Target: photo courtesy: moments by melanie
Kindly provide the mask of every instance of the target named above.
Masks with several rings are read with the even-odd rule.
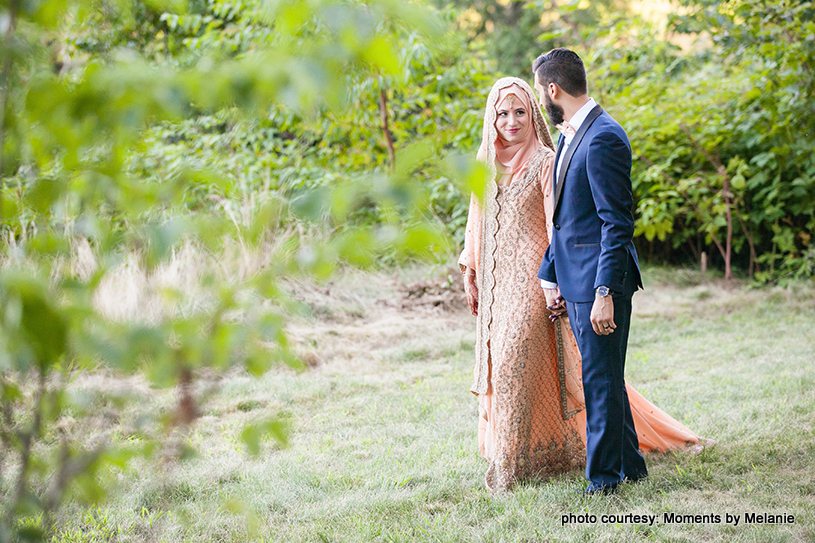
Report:
[[[642,524],[650,526],[657,524],[729,524],[735,526],[747,524],[795,524],[795,515],[786,513],[747,512],[737,513],[727,512],[723,513],[685,514],[673,512],[663,512],[659,514],[641,513],[632,513],[609,513],[598,515],[586,513],[577,514],[571,513],[561,515],[561,526],[566,526],[572,524],[631,524]]]

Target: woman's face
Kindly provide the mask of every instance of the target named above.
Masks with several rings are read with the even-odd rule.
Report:
[[[496,110],[497,114],[495,126],[497,130],[499,137],[508,144],[512,144],[520,142],[524,140],[530,127],[530,121],[531,115],[524,105],[522,101],[513,94],[510,94],[498,105]]]

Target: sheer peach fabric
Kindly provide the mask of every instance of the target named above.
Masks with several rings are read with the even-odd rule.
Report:
[[[479,313],[473,391],[479,398],[478,444],[480,453],[489,462],[485,484],[493,491],[508,490],[519,480],[544,477],[577,469],[585,465],[585,415],[579,352],[567,318],[554,325],[548,320],[545,299],[536,273],[550,236],[552,207],[551,184],[554,152],[543,143],[522,173],[505,186],[495,185],[495,171],[491,171],[483,207],[474,196],[471,201],[463,251],[459,260],[460,267],[475,269],[479,291]],[[641,450],[666,450],[699,445],[700,440],[694,433],[649,402],[626,384]],[[485,145],[495,134],[487,128],[488,114],[485,119],[485,140],[479,153],[483,158]],[[536,128],[546,127],[541,116],[535,115]],[[541,140],[552,145],[547,133]]]

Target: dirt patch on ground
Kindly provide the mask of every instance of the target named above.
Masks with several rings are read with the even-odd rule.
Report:
[[[460,277],[452,268],[433,271],[418,268],[398,270],[394,273],[347,272],[329,283],[319,286],[301,283],[287,285],[292,298],[302,305],[303,311],[291,318],[286,329],[300,356],[311,369],[325,366],[358,368],[384,359],[406,357],[409,353],[430,352],[440,345],[454,341],[469,341],[468,335],[474,335],[475,323],[467,308]]]
[[[400,290],[399,308],[403,310],[434,309],[441,311],[461,311],[467,308],[466,298],[461,283],[453,281],[449,276],[445,276],[417,282],[403,286]]]
[[[330,282],[320,285],[304,282],[289,282],[286,286],[293,300],[301,304],[302,314],[312,319],[328,322],[350,322],[375,318],[382,312],[391,313],[395,310],[406,312],[454,313],[467,310],[467,306],[460,275],[451,268],[432,272],[417,268],[412,270],[400,270],[396,273],[369,273],[349,271]]]

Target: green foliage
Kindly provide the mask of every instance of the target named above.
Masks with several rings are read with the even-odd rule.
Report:
[[[372,74],[398,79],[406,62],[396,54],[408,27],[413,41],[430,42],[438,29],[424,11],[385,0],[368,5],[319,0],[288,3],[202,1],[79,1],[11,3],[2,11],[7,24],[2,49],[0,149],[2,184],[3,271],[0,275],[0,497],[0,540],[49,538],[59,505],[67,499],[91,504],[103,499],[117,470],[125,470],[137,456],[149,461],[162,454],[182,459],[190,455],[189,444],[174,444],[173,434],[190,427],[198,416],[195,382],[200,375],[236,367],[258,376],[275,363],[303,367],[290,349],[283,316],[290,305],[279,284],[282,274],[306,273],[325,278],[343,261],[367,265],[377,253],[416,255],[446,251],[445,233],[425,223],[426,190],[411,181],[416,171],[432,171],[437,158],[428,146],[405,147],[393,172],[375,166],[379,156],[349,168],[342,160],[326,173],[323,166],[360,143],[319,145],[356,94],[358,82]],[[119,378],[137,374],[154,386],[178,388],[178,402],[146,426],[140,423],[124,441],[103,436],[93,445],[71,421],[93,419],[95,399],[67,392],[83,371],[107,371]],[[121,317],[99,297],[125,269],[149,279],[161,275],[173,258],[184,251],[226,260],[238,252],[241,272],[227,279],[206,266],[196,279],[196,297],[177,286],[152,285],[150,314]],[[257,452],[265,435],[285,444],[289,426],[279,419],[267,418],[248,426],[241,436],[251,452]],[[358,211],[363,200],[376,212],[379,227],[372,231]],[[92,263],[79,271],[78,252],[90,253]],[[117,406],[138,400],[131,394],[111,399]]]
[[[810,234],[815,226],[815,176],[812,105],[815,86],[815,47],[811,39],[813,7],[810,2],[754,2],[747,0],[711,5],[691,4],[692,14],[672,21],[677,30],[711,33],[712,45],[684,51],[667,43],[641,22],[619,26],[598,38],[598,45],[589,56],[589,64],[595,67],[605,101],[628,131],[634,148],[634,186],[638,213],[637,234],[697,258],[712,243],[723,253],[727,238],[731,237],[734,256],[759,282],[806,276],[811,268]],[[729,205],[732,224],[728,235],[727,216]],[[621,39],[630,46],[620,48]]]

